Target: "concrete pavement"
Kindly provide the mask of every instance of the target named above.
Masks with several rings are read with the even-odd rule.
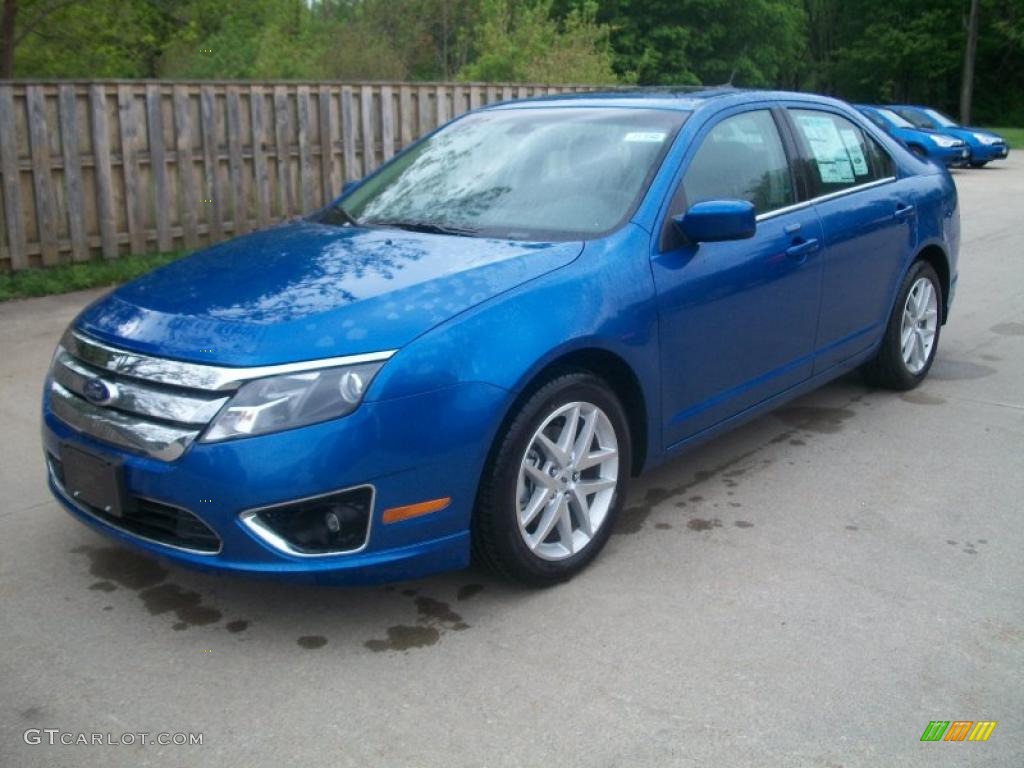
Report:
[[[45,488],[38,434],[38,394],[51,351],[65,324],[96,292],[0,304],[0,668],[0,766],[538,766],[924,766],[1024,766],[1024,533],[1021,528],[1024,470],[1024,155],[979,171],[957,172],[964,232],[959,292],[931,376],[919,390],[903,395],[869,390],[853,375],[725,436],[638,481],[618,531],[594,566],[569,584],[545,591],[520,591],[474,570],[388,588],[311,588],[196,574],[118,548],[61,512]],[[202,732],[202,746],[67,746],[24,743],[26,728],[76,733]],[[987,743],[920,743],[926,724],[933,720],[998,720]]]

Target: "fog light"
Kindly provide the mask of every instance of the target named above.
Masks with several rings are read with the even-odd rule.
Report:
[[[368,535],[374,490],[368,486],[318,497],[309,498],[243,513],[241,521],[262,539],[279,550],[298,555],[321,555],[356,551],[364,547]]]

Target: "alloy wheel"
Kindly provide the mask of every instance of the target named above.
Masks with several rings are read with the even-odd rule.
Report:
[[[618,480],[619,456],[617,434],[607,415],[596,405],[585,402],[571,402],[559,407],[544,420],[531,439],[521,462],[516,491],[516,507],[520,533],[529,550],[544,560],[563,560],[583,550],[592,540],[605,521],[613,501]]]
[[[938,314],[937,293],[931,281],[926,277],[920,277],[913,284],[907,296],[903,314],[901,329],[901,350],[904,363],[910,373],[917,375],[924,369],[930,359],[933,348],[938,325]]]

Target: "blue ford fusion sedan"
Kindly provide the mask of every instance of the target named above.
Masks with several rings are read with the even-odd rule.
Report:
[[[961,139],[966,142],[971,154],[969,162],[971,167],[980,168],[993,160],[1007,158],[1009,151],[1008,145],[1003,137],[993,132],[977,128],[961,126],[947,116],[936,110],[928,107],[905,105],[896,105],[888,108],[919,128],[940,132],[953,138]]]
[[[843,102],[808,95],[724,90],[551,97],[492,106],[458,118],[412,146],[323,210],[304,220],[214,246],[114,290],[88,307],[66,329],[44,385],[43,436],[50,487],[72,516],[125,543],[195,567],[343,583],[395,580],[466,566],[472,554],[504,576],[537,586],[567,579],[596,557],[612,531],[631,477],[734,425],[860,366],[876,385],[903,391],[927,376],[954,296],[960,228],[956,190],[948,172],[918,158]]]
[[[866,105],[855,105],[857,109],[880,128],[904,144],[915,154],[932,159],[947,166],[965,164],[970,161],[970,152],[964,140],[953,136],[949,136],[931,129],[918,128],[897,113],[886,107]]]

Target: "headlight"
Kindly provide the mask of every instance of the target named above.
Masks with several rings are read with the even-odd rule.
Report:
[[[929,135],[929,137],[938,147],[948,148],[960,145],[963,143],[961,140],[941,135]]]
[[[364,364],[282,375],[250,381],[242,385],[216,417],[201,440],[211,442],[284,430],[341,417],[350,413],[357,408],[374,377],[384,363],[374,362]]]
[[[973,133],[973,135],[980,143],[987,145],[993,145],[1001,142],[1001,138],[997,136],[987,134]]]

